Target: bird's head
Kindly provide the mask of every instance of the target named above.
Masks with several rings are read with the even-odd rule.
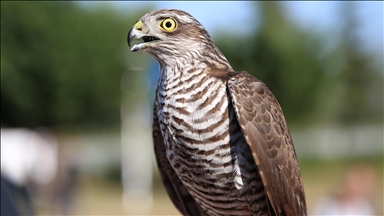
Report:
[[[171,58],[184,57],[188,55],[195,57],[198,56],[207,56],[207,52],[222,55],[215,45],[209,34],[201,24],[193,17],[188,13],[180,10],[172,9],[164,9],[147,13],[138,20],[129,31],[127,38],[127,40],[129,47],[134,39],[139,39],[143,41],[132,46],[131,50],[132,52],[141,51],[149,53],[160,62]]]

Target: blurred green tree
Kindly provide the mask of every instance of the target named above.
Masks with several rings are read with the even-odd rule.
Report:
[[[282,107],[287,121],[295,123],[300,122],[305,122],[314,111],[325,74],[324,74],[318,54],[316,53],[317,49],[321,49],[314,39],[297,28],[290,20],[286,18],[280,4],[276,2],[258,2],[256,6],[260,7],[261,16],[259,17],[261,24],[260,28],[256,30],[253,35],[246,38],[232,38],[236,43],[228,43],[223,40],[218,40],[218,44],[220,48],[227,57],[235,70],[245,70],[264,82],[272,91]]]
[[[126,42],[127,31],[143,11],[139,11],[126,15],[116,13],[113,9],[105,7],[89,10],[81,8],[74,2],[8,2],[1,2],[1,126],[18,126],[27,127],[64,125],[81,126],[118,126],[120,121],[120,102],[122,95],[120,83],[122,75],[127,68],[121,61],[123,50],[129,51]],[[133,78],[129,83],[135,83]]]
[[[356,30],[359,25],[356,15],[356,6],[355,2],[342,2],[340,9],[340,13],[344,20],[341,30],[341,41],[338,48],[339,55],[343,66],[340,73],[337,78],[339,80],[342,90],[340,104],[335,113],[337,119],[341,124],[352,125],[376,121],[383,122],[383,71],[380,72],[380,69],[374,67],[373,57],[365,53],[360,49],[360,42],[357,37]]]
[[[235,70],[243,70],[247,71],[265,83],[275,95],[281,105],[288,123],[297,126],[304,126],[309,124],[328,123],[341,123],[345,124],[354,123],[372,122],[376,116],[382,122],[383,86],[383,74],[375,70],[371,56],[362,52],[358,46],[354,38],[356,26],[353,22],[354,16],[352,7],[345,8],[344,16],[346,21],[344,28],[344,34],[340,35],[326,33],[315,34],[299,28],[286,16],[281,4],[277,2],[258,2],[254,5],[258,7],[261,15],[257,18],[261,26],[254,31],[252,35],[225,35],[216,39],[217,44],[229,61]]]

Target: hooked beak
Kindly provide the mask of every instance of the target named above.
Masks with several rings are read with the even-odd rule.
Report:
[[[133,27],[132,27],[128,33],[127,38],[128,46],[130,47],[133,39],[139,39],[145,36],[146,35],[136,29],[135,27],[136,25]],[[146,43],[138,43],[140,44],[136,44],[131,48],[131,52],[135,52],[143,48],[145,44]]]
[[[131,41],[135,38],[135,34],[133,33],[132,32],[134,28],[133,26],[129,31],[127,37],[128,46],[130,47],[131,45]]]
[[[130,30],[128,33],[127,38],[128,46],[130,47],[133,39],[141,39],[144,41],[141,43],[136,44],[131,48],[131,52],[135,52],[144,49],[147,45],[147,44],[153,41],[161,40],[158,37],[149,35],[149,34],[143,32],[142,21],[138,21]]]

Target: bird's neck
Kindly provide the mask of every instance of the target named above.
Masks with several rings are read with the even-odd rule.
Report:
[[[196,50],[194,52],[186,53],[183,55],[166,58],[166,61],[162,59],[157,59],[160,66],[160,70],[158,82],[158,90],[162,93],[167,94],[174,89],[190,89],[190,85],[196,83],[210,82],[209,79],[217,79],[211,76],[212,72],[226,74],[233,71],[233,70],[229,63],[223,55],[216,52],[207,53],[203,56],[204,52],[199,54]]]
[[[202,63],[198,61],[187,61],[184,59],[180,59],[176,60],[174,59],[171,61],[167,61],[167,63],[165,64],[159,61],[160,65],[159,81],[158,86],[162,86],[166,83],[170,84],[172,82],[176,80],[189,80],[196,79],[202,75],[207,68],[209,66],[204,63]],[[185,83],[184,81],[181,83]]]
[[[191,69],[213,69],[227,71],[233,71],[233,70],[228,61],[218,48],[215,46],[211,46],[207,47],[196,47],[193,49],[180,51],[176,52],[176,51],[169,55],[162,53],[152,55],[159,63],[161,68],[165,71],[172,71],[168,69],[172,69],[174,71],[187,71]]]

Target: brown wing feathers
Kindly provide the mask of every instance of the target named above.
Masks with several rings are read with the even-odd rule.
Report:
[[[249,74],[244,72],[234,73],[228,82],[228,87],[238,121],[242,129],[247,142],[250,147],[252,154],[257,165],[270,203],[276,215],[306,215],[306,210],[305,197],[303,189],[297,160],[292,140],[290,135],[280,106],[276,99],[268,88],[261,82]]]

